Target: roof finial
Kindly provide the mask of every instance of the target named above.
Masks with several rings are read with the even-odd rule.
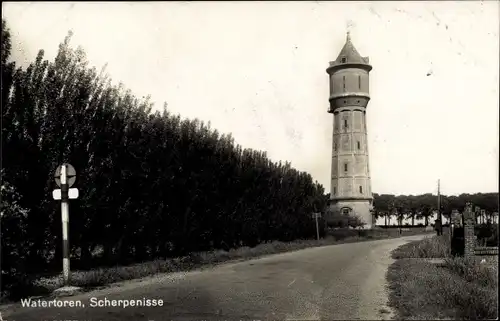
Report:
[[[349,19],[346,23],[346,24],[347,33],[346,42],[350,42],[351,40],[350,33],[354,25],[354,22],[353,21]]]

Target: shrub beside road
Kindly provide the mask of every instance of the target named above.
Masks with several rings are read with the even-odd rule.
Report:
[[[413,320],[440,319],[496,319],[498,314],[497,304],[498,296],[498,288],[497,265],[487,264],[482,264],[477,261],[468,261],[461,257],[450,257],[449,235],[444,235],[405,244],[393,252],[393,258],[397,260],[390,268],[387,274],[390,290],[390,306],[396,311],[398,319]]]

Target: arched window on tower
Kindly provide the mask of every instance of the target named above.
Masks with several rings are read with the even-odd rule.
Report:
[[[361,193],[362,195],[363,191],[362,186],[359,186],[359,193]]]
[[[346,90],[346,78],[347,77],[343,76],[343,87],[344,93]]]
[[[358,88],[361,89],[361,77],[362,76],[358,75]]]
[[[348,207],[344,207],[341,209],[341,213],[344,215],[349,215],[351,213],[352,209]]]

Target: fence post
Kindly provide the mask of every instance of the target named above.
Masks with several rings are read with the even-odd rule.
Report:
[[[475,243],[475,236],[474,232],[475,220],[475,214],[473,211],[471,203],[467,203],[464,212],[464,256],[466,259],[470,259],[474,257]]]

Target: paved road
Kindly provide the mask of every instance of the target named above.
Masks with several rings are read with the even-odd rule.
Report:
[[[126,283],[121,286],[79,295],[63,300],[80,300],[86,307],[34,308],[18,307],[9,313],[3,311],[3,317],[5,321],[44,320],[128,320],[133,321],[156,320],[293,320],[388,319],[387,296],[385,289],[385,274],[388,266],[392,261],[389,254],[391,250],[409,241],[423,238],[425,236],[411,236],[404,238],[329,246],[270,256],[245,262],[231,263],[207,270],[172,274]],[[162,307],[90,307],[92,297],[99,299],[162,299],[164,303]]]

